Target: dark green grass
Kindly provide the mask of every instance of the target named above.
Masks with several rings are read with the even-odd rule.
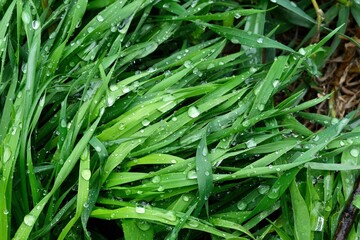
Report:
[[[339,35],[344,35],[350,15],[358,22],[360,5],[355,2],[327,2],[320,6],[325,14],[319,42],[308,44],[317,34],[316,16],[310,0],[291,2],[287,0],[267,1],[155,1],[151,0],[117,1],[110,0],[24,1],[4,1],[0,2],[1,19],[0,24],[0,177],[0,239],[224,239],[330,239],[334,236],[341,212],[350,196],[360,168],[359,118],[355,110],[342,119],[304,112],[331,96],[302,101],[310,87],[302,82],[292,93],[287,88],[303,78],[313,81],[339,44]],[[291,34],[295,27],[307,32],[302,41],[283,42],[285,36]],[[349,239],[358,239],[360,232],[358,215],[349,232]],[[322,127],[316,133],[303,126],[304,120],[316,122]],[[285,91],[287,97],[278,102],[274,98]]]

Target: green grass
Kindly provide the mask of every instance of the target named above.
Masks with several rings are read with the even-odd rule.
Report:
[[[308,109],[326,100],[330,95],[309,100],[303,100],[321,69],[340,43],[340,35],[355,42],[345,32],[350,16],[360,23],[360,5],[355,1],[325,1],[319,5],[325,15],[319,42],[308,44],[317,34],[316,14],[310,0],[291,2],[287,0],[267,1],[193,1],[115,0],[16,1],[2,0],[0,4],[1,17],[0,26],[0,239],[205,239],[320,239],[333,239],[342,212],[353,190],[360,168],[359,114],[355,110],[342,119],[327,115],[308,113]],[[294,33],[293,28],[301,28],[303,41],[286,42],[284,36]],[[360,234],[359,216],[355,217],[348,239],[357,239]],[[304,126],[305,121],[316,122],[319,130],[314,132]],[[295,91],[288,89],[296,83]],[[353,201],[356,208],[359,201]]]

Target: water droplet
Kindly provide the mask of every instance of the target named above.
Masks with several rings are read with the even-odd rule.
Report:
[[[174,159],[173,159],[170,161],[172,164],[176,164],[178,162]]]
[[[35,30],[39,28],[40,26],[40,22],[38,20],[34,20],[33,22],[32,20],[32,28]]]
[[[146,210],[145,207],[145,205],[141,203],[137,203],[135,208],[135,212],[139,214],[144,214]]]
[[[165,190],[165,188],[161,185],[160,185],[157,190],[157,191],[161,192]]]
[[[353,157],[358,157],[359,155],[359,150],[354,148],[350,150],[350,155]]]
[[[195,220],[189,220],[188,223],[188,225],[194,228],[197,228],[199,226],[199,222]]]
[[[345,145],[344,141],[340,140],[342,141],[339,142],[340,146],[344,146]]]
[[[202,151],[202,154],[204,157],[207,156],[208,152],[208,150],[205,146]]]
[[[90,33],[94,31],[94,28],[92,27],[88,27],[87,30],[88,33]]]
[[[22,13],[22,19],[25,25],[29,24],[30,22],[30,16],[28,12],[24,11]]]
[[[177,121],[177,118],[176,117],[172,117],[172,121],[175,121],[173,122]]]
[[[239,201],[237,204],[237,208],[241,211],[245,210],[247,206],[247,203],[243,201]]]
[[[83,205],[84,208],[88,208],[89,206],[88,202],[85,202]]]
[[[279,80],[275,80],[272,84],[274,88],[278,87],[280,83],[280,81]]]
[[[205,174],[204,172],[205,176],[209,176],[210,175],[209,171],[205,171]]]
[[[313,138],[313,142],[314,140],[315,142],[319,140],[319,136],[317,135]]]
[[[115,98],[113,96],[109,95],[107,98],[107,106],[110,107],[115,103]]]
[[[194,118],[198,117],[200,115],[200,111],[195,107],[193,106],[188,109],[188,113],[189,117]]]
[[[295,2],[291,1],[290,3],[293,7],[297,7],[297,4]]]
[[[251,139],[249,140],[245,143],[247,148],[251,148],[256,147],[257,143],[253,140],[255,139]]]
[[[30,227],[33,226],[36,220],[36,218],[32,215],[29,214],[24,217],[24,221],[25,225],[30,226]]]
[[[174,222],[178,219],[177,218],[174,212],[172,211],[168,211],[165,215],[166,219],[168,219],[170,221]]]
[[[151,122],[147,119],[144,119],[142,122],[143,127],[144,126],[148,126],[150,123]]]
[[[103,22],[104,20],[104,19],[101,15],[97,15],[96,18],[99,22]]]
[[[3,213],[5,215],[9,214],[9,212],[6,208],[5,210],[4,208]]]
[[[95,149],[96,152],[101,152],[101,147],[100,146],[96,146]]]
[[[257,41],[257,43],[262,44],[264,40],[263,38],[259,38],[255,41]]]
[[[304,48],[300,48],[299,51],[300,54],[304,56],[306,55],[306,50]]]
[[[331,120],[331,124],[334,125],[338,123],[340,121],[336,118],[332,118]]]
[[[151,226],[147,221],[141,220],[137,220],[136,223],[137,227],[143,231],[145,231],[149,230]]]
[[[27,71],[27,63],[23,63],[25,64],[22,64],[21,71],[24,73],[28,72]]]
[[[249,120],[245,120],[242,124],[245,128],[246,127],[250,126],[250,121]]]
[[[124,92],[122,93],[126,93],[130,92],[130,88],[126,86],[125,86],[122,91]]]
[[[3,158],[3,162],[5,163],[10,159],[12,152],[11,154],[11,150],[9,146],[5,145],[4,147]]]
[[[215,64],[211,63],[207,66],[207,69],[210,69],[215,67]]]
[[[90,179],[91,175],[91,171],[88,169],[84,169],[83,171],[82,169],[81,175],[84,180],[88,181]]]
[[[188,202],[190,199],[187,195],[183,195],[182,197],[183,201]]]
[[[270,188],[270,186],[266,185],[260,185],[258,188],[258,192],[263,195],[264,194],[268,193],[268,192]]]
[[[277,187],[273,187],[270,191],[267,196],[271,199],[275,199],[278,198],[279,194],[279,190],[280,188],[278,185]]]
[[[276,3],[277,3],[277,0],[270,0],[271,2]]]
[[[124,130],[125,128],[125,124],[124,123],[120,123],[118,127],[119,130]]]
[[[187,178],[190,179],[197,179],[197,174],[195,170],[192,170],[187,173]]]
[[[234,16],[237,20],[238,19],[241,17],[241,14],[239,13],[235,13]]]
[[[40,107],[44,107],[45,103],[45,96],[44,96],[40,98],[39,103]]]
[[[259,104],[258,107],[257,107],[259,111],[263,111],[265,107],[265,105],[263,104]]]
[[[67,123],[65,119],[62,119],[60,123],[60,125],[62,128],[66,128],[67,127]]]
[[[149,67],[151,68],[148,68],[147,72],[149,73],[153,73],[153,72],[157,71],[157,68],[153,67]]]
[[[159,183],[160,183],[161,179],[160,176],[154,176],[151,180],[152,182],[156,184]]]
[[[192,62],[188,60],[184,62],[184,67],[187,68],[191,68],[192,66]]]
[[[165,9],[170,7],[171,6],[167,3],[165,3],[165,5],[164,3],[162,7],[165,8]]]
[[[258,70],[254,67],[252,67],[249,69],[250,73],[254,73]]]
[[[111,84],[113,85],[110,85],[109,89],[110,87],[110,91],[114,92],[114,91],[118,90],[118,86],[115,84]]]
[[[324,222],[324,217],[320,216],[318,216],[316,225],[314,230],[317,231],[323,231],[324,224],[325,220]]]

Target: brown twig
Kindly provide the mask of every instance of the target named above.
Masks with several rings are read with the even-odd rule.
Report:
[[[347,236],[348,235],[356,216],[357,216],[358,209],[355,207],[353,203],[357,195],[360,195],[360,176],[357,181],[357,183],[353,192],[349,199],[350,199],[341,216],[340,219],[337,229],[334,236],[334,240],[346,240]]]

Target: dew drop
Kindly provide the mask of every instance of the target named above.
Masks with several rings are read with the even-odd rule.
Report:
[[[124,130],[125,128],[125,124],[124,123],[120,123],[118,127],[119,130]]]
[[[103,22],[104,20],[104,19],[101,15],[97,15],[96,18],[99,22]]]
[[[151,180],[152,182],[156,184],[159,183],[160,183],[161,179],[160,176],[154,176]]]
[[[331,124],[334,125],[338,123],[340,121],[336,118],[332,118],[331,120]]]
[[[237,208],[241,211],[245,210],[247,206],[247,203],[243,201],[239,201],[237,204]]]
[[[10,159],[12,152],[11,154],[11,150],[9,146],[5,145],[4,147],[3,158],[3,162],[5,163]]]
[[[290,3],[293,7],[297,7],[297,4],[295,2],[291,1]]]
[[[115,84],[111,84],[113,85],[110,85],[109,89],[110,87],[110,91],[114,92],[114,91],[118,90],[118,86]]]
[[[146,210],[144,204],[138,203],[137,203],[135,208],[135,212],[139,214],[144,214]]]
[[[126,86],[125,86],[122,91],[124,92],[122,93],[126,93],[130,92],[130,88]]]
[[[161,192],[165,190],[166,189],[162,186],[159,186],[157,190],[157,191]]]
[[[237,20],[238,19],[241,17],[241,14],[237,13],[235,13],[234,16]]]
[[[39,28],[40,26],[40,22],[38,20],[34,20],[33,22],[32,20],[32,28],[35,30]]]
[[[314,230],[317,231],[323,231],[324,225],[324,217],[320,216],[318,216],[316,225]]]
[[[250,73],[254,73],[258,70],[254,67],[252,67],[249,69]]]
[[[272,84],[274,88],[278,87],[280,83],[280,81],[279,80],[275,80]]]
[[[96,146],[95,149],[96,152],[101,152],[101,147],[100,146]]]
[[[110,107],[115,103],[115,98],[112,96],[108,96],[107,99],[107,106]]]
[[[204,157],[208,155],[208,150],[205,146],[202,151],[202,154]]]
[[[260,185],[258,188],[258,192],[263,195],[267,193],[268,193],[268,192],[270,188],[270,186],[266,185]]]
[[[277,3],[277,0],[270,0],[271,2],[276,3]]]
[[[3,212],[4,215],[8,215],[9,213],[10,212],[6,209],[4,209]]]
[[[143,231],[146,231],[150,229],[151,225],[146,221],[142,220],[140,220],[136,221],[136,223],[137,227]]]
[[[319,136],[317,135],[313,138],[313,142],[314,140],[315,142],[319,140]]]
[[[90,33],[94,31],[94,28],[92,27],[88,27],[87,30],[88,33]]]
[[[257,143],[253,140],[255,139],[251,139],[249,140],[245,143],[247,148],[251,148],[256,147]]]
[[[172,211],[168,211],[165,215],[167,220],[174,222],[178,219],[177,218],[174,212]]]
[[[88,169],[84,169],[86,170],[82,170],[81,175],[84,180],[88,181],[91,177],[91,171]]]
[[[259,104],[258,107],[257,107],[259,111],[263,111],[265,107],[265,105],[263,104]]]
[[[197,179],[197,174],[195,170],[192,170],[187,173],[187,178],[190,179]]]
[[[191,68],[192,66],[192,62],[188,60],[184,62],[184,67],[187,68]]]
[[[182,199],[184,200],[182,201],[188,202],[190,200],[189,196],[185,195],[183,195]]]
[[[194,228],[197,228],[199,225],[198,221],[193,220],[189,220],[188,223],[188,225]]]
[[[271,199],[276,199],[279,195],[279,191],[280,187],[273,187],[270,191],[267,196]]]
[[[188,116],[192,118],[195,118],[199,116],[200,115],[200,111],[195,107],[193,106],[189,108],[188,111]]]
[[[62,128],[66,128],[67,126],[66,120],[64,119],[62,119],[60,123],[60,125]]]
[[[353,157],[358,157],[359,155],[359,150],[354,148],[350,150],[350,155]]]
[[[299,51],[300,54],[304,56],[306,55],[306,50],[304,48],[300,48]]]
[[[242,124],[245,128],[246,127],[250,126],[250,121],[249,120],[245,120]]]
[[[344,141],[340,140],[342,141],[339,142],[340,146],[344,146],[345,145]]]
[[[30,227],[33,226],[36,220],[34,216],[29,214],[24,217],[24,221],[25,225],[30,226]]]
[[[144,119],[142,122],[142,125],[146,127],[147,126],[151,123],[150,122],[148,119]]]
[[[255,41],[257,41],[257,43],[262,44],[264,39],[263,38],[259,38]]]
[[[27,12],[23,11],[22,14],[22,19],[24,23],[25,24],[29,24],[30,22],[30,16]]]

